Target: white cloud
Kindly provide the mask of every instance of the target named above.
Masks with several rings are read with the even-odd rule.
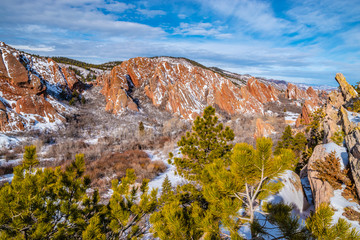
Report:
[[[211,23],[207,22],[201,22],[199,23],[190,24],[188,23],[180,23],[180,26],[174,29],[174,34],[177,34],[187,36],[208,36],[218,38],[230,38],[232,35],[230,33],[226,33],[224,32],[225,28],[221,26],[215,26]]]
[[[50,52],[55,51],[55,47],[53,46],[45,46],[41,45],[36,47],[37,46],[21,45],[13,45],[11,46],[17,49],[28,51],[32,51],[45,52]]]
[[[157,10],[141,9],[137,9],[137,11],[143,15],[144,15],[149,18],[153,18],[157,16],[161,16],[166,15],[166,12],[162,10]]]
[[[91,34],[99,37],[110,36],[138,37],[157,38],[164,35],[165,31],[158,27],[154,27],[144,24],[128,21],[122,21],[118,20],[119,17],[113,14],[106,14],[101,11],[101,8],[106,8],[108,5],[99,0],[83,0],[79,3],[76,1],[73,3],[69,1],[54,1],[50,4],[44,0],[27,1],[13,0],[4,0],[0,9],[0,17],[1,15],[0,27],[6,25],[5,27],[13,26],[26,25],[30,24],[35,26],[38,25],[44,28],[59,29],[70,31],[76,31],[81,34]],[[120,3],[112,2],[109,6],[117,6],[118,11],[133,7],[130,5],[125,5]]]

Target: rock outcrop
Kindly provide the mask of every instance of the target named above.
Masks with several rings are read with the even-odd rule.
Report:
[[[1,42],[0,43],[0,123],[0,131],[4,131],[23,130],[39,122],[42,123],[53,122],[58,120],[63,121],[64,119],[60,113],[66,109],[54,99],[61,96],[59,95],[70,94],[76,85],[82,84],[72,70],[60,67],[56,62],[50,59],[35,57],[25,53],[20,52]]]
[[[312,121],[311,116],[312,112],[315,111],[318,106],[314,101],[306,100],[305,101],[303,105],[302,110],[302,111],[298,118],[297,119],[295,124],[297,128],[298,127],[301,125],[306,125],[310,123]]]
[[[314,148],[314,149],[313,153],[309,160],[307,167],[307,172],[312,192],[314,203],[316,208],[322,203],[330,203],[330,198],[335,195],[334,194],[334,190],[333,188],[328,182],[320,180],[317,176],[317,172],[314,168],[314,166],[315,162],[319,161],[323,161],[328,154],[325,149],[323,145],[319,145]]]
[[[338,83],[339,83],[342,94],[346,102],[347,102],[354,98],[358,96],[357,92],[355,90],[346,80],[342,73],[337,73],[335,78]]]
[[[184,59],[164,58],[143,58],[139,57],[125,61],[120,65],[113,68],[111,72],[98,77],[98,81],[103,87],[102,92],[105,96],[107,101],[106,110],[116,114],[129,109],[136,111],[139,107],[132,97],[132,91],[137,88],[144,93],[156,107],[162,108],[169,112],[176,114],[186,119],[193,119],[200,114],[207,105],[216,106],[229,114],[263,113],[263,103],[277,100],[277,91],[271,86],[267,86],[253,78],[248,81],[246,86],[240,87],[235,86],[231,81],[217,73],[194,65]]]
[[[309,98],[309,97],[306,92],[300,89],[295,85],[289,82],[287,88],[285,92],[285,97],[292,100],[304,100]]]
[[[354,180],[357,191],[358,196],[360,196],[360,133],[359,129],[355,129],[354,131],[349,134],[345,136],[345,141],[349,156],[349,162],[352,174],[352,176]]]

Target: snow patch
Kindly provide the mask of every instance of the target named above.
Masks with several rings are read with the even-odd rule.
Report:
[[[290,125],[295,125],[295,123],[297,119],[300,114],[292,112],[286,112],[285,115],[285,123],[289,124]]]
[[[345,110],[347,113],[349,121],[354,123],[356,124],[360,123],[360,113],[352,112],[351,112],[347,110]]]
[[[144,151],[148,154],[151,161],[161,161],[167,166],[167,170],[163,173],[153,179],[149,182],[149,189],[158,188],[160,193],[162,188],[162,184],[166,176],[167,175],[173,187],[184,181],[184,179],[178,175],[175,174],[176,167],[173,165],[168,163],[168,157],[165,153],[156,151],[154,150],[146,150]],[[180,157],[181,153],[180,155],[179,149],[177,149],[173,152],[175,157]]]
[[[19,143],[19,139],[15,137],[8,136],[4,134],[0,134],[0,149],[5,148],[10,148],[8,147],[13,146]]]

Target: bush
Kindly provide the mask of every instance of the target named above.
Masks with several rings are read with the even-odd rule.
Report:
[[[160,173],[166,171],[166,166],[163,162],[159,161],[151,161],[151,160],[146,152],[139,150],[129,150],[122,153],[114,153],[108,154],[104,156],[100,159],[89,163],[87,163],[86,173],[90,178],[93,182],[92,183],[93,187],[98,187],[100,190],[100,192],[108,189],[111,185],[111,179],[120,179],[126,175],[126,169],[133,168],[135,172],[138,177],[137,181],[140,182],[145,178],[152,179]]]
[[[331,140],[335,143],[340,146],[343,146],[343,143],[345,135],[344,131],[340,130],[336,132],[335,132],[333,136],[332,135]]]

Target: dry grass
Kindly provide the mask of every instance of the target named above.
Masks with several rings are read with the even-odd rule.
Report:
[[[100,159],[92,162],[87,162],[86,170],[85,174],[89,176],[92,181],[92,186],[99,188],[101,194],[102,193],[111,187],[111,179],[120,179],[126,175],[126,169],[130,168],[134,169],[136,174],[138,178],[137,181],[140,182],[145,178],[152,179],[160,173],[166,171],[166,166],[163,162],[159,161],[151,161],[146,152],[139,150],[129,150],[122,153],[112,153],[104,156]]]
[[[345,207],[344,209],[344,213],[342,215],[346,217],[349,220],[354,221],[358,221],[360,225],[360,212],[357,211],[351,207]]]

